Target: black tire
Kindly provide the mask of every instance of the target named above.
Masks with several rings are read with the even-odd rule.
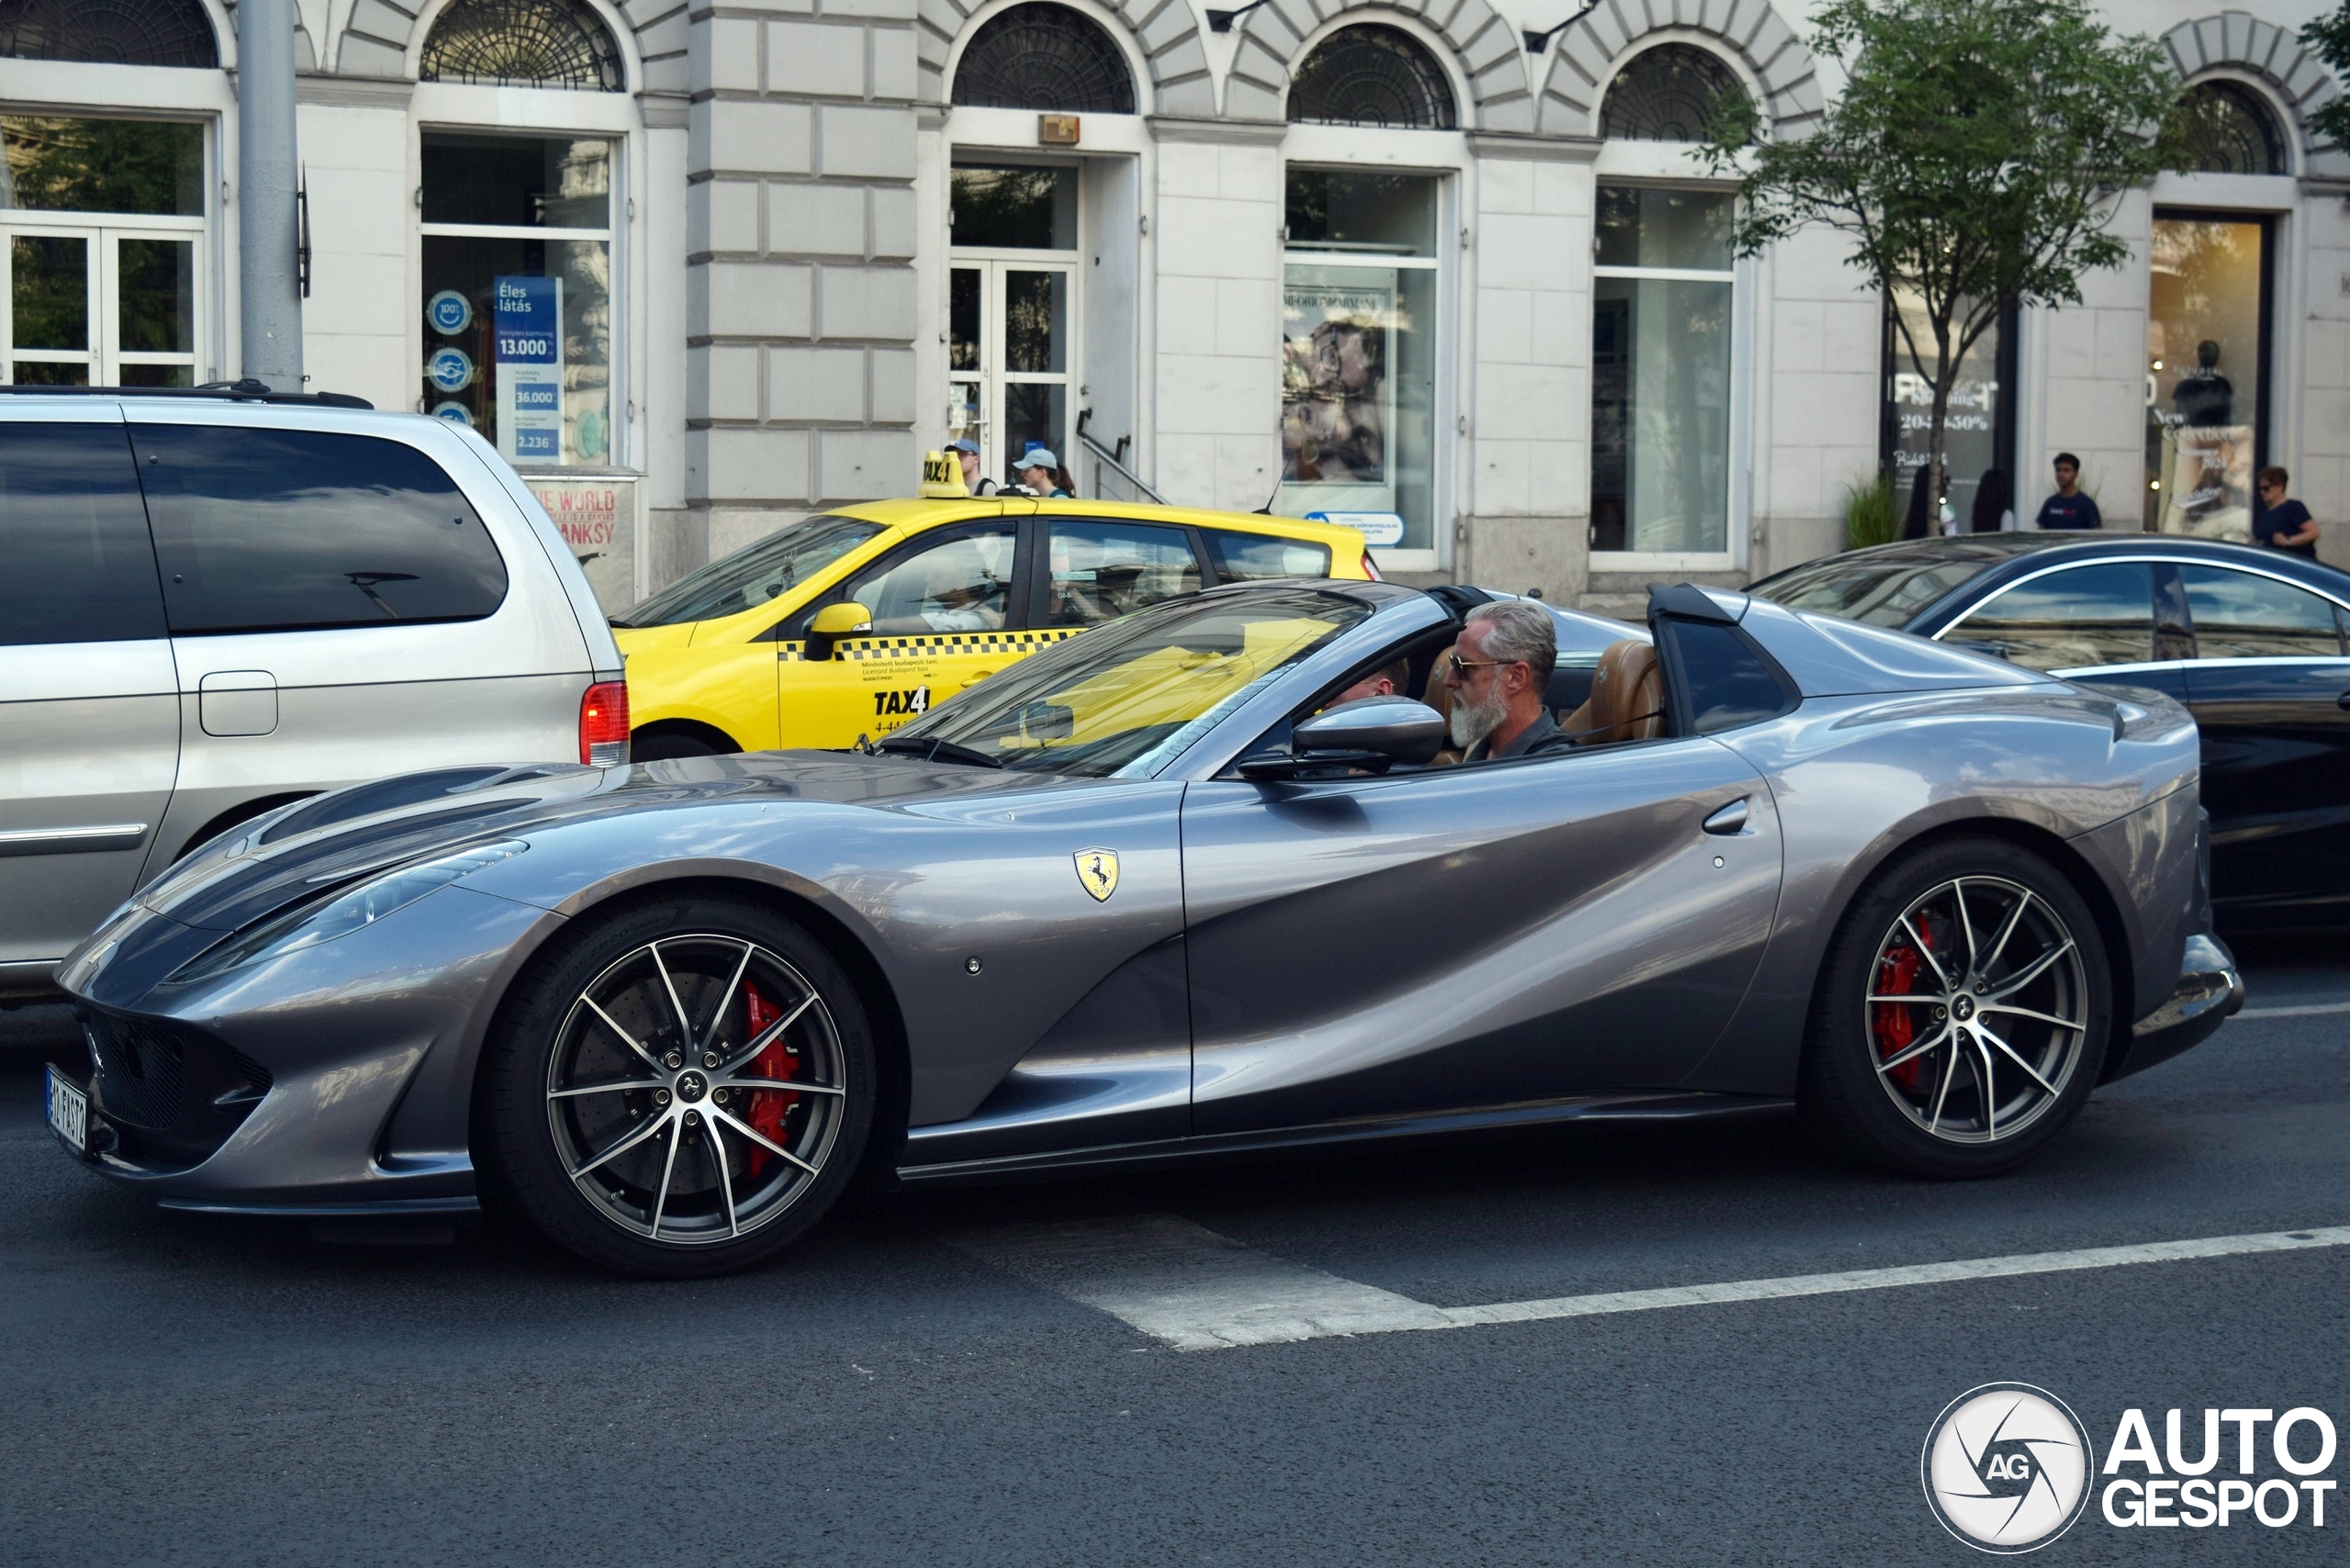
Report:
[[[2111,1033],[2111,974],[2095,917],[2073,885],[2038,855],[1999,839],[1948,840],[1900,857],[1876,873],[1848,907],[1828,947],[1812,1006],[1799,1094],[1809,1117],[1851,1154],[1906,1174],[1938,1179],[1976,1178],[2005,1171],[2039,1152],[2076,1115],[2094,1087]]]
[[[673,731],[654,730],[632,737],[630,754],[632,763],[718,756],[739,748],[722,747],[699,736]]]
[[[778,1254],[831,1210],[860,1165],[873,1116],[877,1084],[872,1031],[857,991],[827,950],[790,920],[755,903],[719,897],[678,897],[641,904],[594,925],[535,960],[507,998],[486,1049],[476,1138],[487,1202],[508,1204],[554,1241],[589,1260],[634,1274],[696,1278],[749,1267]],[[805,1084],[795,1091],[734,1087],[737,1082]]]

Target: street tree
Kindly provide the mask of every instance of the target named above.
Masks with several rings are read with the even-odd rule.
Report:
[[[2319,17],[2302,26],[2300,35],[2303,41],[2311,46],[2338,79],[2350,80],[2350,0],[2346,0],[2329,16]],[[2311,113],[2310,119],[2316,132],[2340,146],[2350,146],[2350,95],[2337,95]]]
[[[1758,111],[1739,94],[1719,95],[1701,156],[1714,171],[1740,174],[1736,245],[1749,256],[1807,227],[1824,227],[1850,238],[1848,261],[1889,298],[1908,289],[1921,302],[1925,342],[1904,311],[1893,312],[1904,353],[1931,391],[1928,491],[1938,502],[1946,488],[1945,426],[1964,357],[2012,304],[2048,307],[2080,303],[2083,274],[2123,263],[2131,251],[2110,230],[2119,194],[2176,163],[2176,137],[2165,129],[2179,84],[2154,39],[2110,33],[2082,0],[1831,0],[1814,16],[1811,49],[1841,66],[1848,83],[1812,133],[1762,140]]]

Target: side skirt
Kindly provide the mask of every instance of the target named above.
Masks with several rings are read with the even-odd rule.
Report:
[[[1037,1175],[1168,1165],[1203,1159],[1389,1139],[1587,1121],[1656,1121],[1724,1117],[1790,1109],[1792,1099],[1693,1092],[1558,1098],[1432,1113],[1414,1113],[1257,1131],[1079,1148],[1061,1150],[900,1167],[895,1176],[905,1186],[930,1186],[1023,1179]]]

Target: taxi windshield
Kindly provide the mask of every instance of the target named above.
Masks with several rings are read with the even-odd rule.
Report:
[[[1942,596],[1986,569],[1987,562],[1975,557],[1931,559],[1872,559],[1864,554],[1830,557],[1790,569],[1751,586],[1751,594],[1795,610],[1814,611],[1898,630]]]
[[[952,751],[1004,767],[1088,777],[1150,778],[1256,692],[1373,610],[1371,607],[1345,595],[1303,588],[1168,601],[1132,614],[1027,658],[894,733],[887,743],[890,750],[920,753],[922,742],[938,742],[942,760]]]
[[[851,518],[824,514],[811,517],[706,566],[610,619],[611,625],[622,628],[657,627],[722,618],[760,606],[806,582],[830,564],[882,531],[880,525]]]

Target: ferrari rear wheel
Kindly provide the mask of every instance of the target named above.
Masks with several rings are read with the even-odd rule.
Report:
[[[590,1260],[637,1272],[677,1276],[715,1273],[753,1264],[785,1248],[832,1207],[857,1165],[870,1124],[875,1083],[870,1034],[856,991],[827,951],[793,924],[758,907],[712,900],[677,900],[637,909],[599,928],[525,979],[505,1013],[485,1085],[485,1131],[501,1187],[542,1231]]]
[[[2043,1146],[2076,1114],[2092,1089],[2110,1027],[2110,981],[2096,923],[2072,885],[2036,855],[2001,841],[1975,841],[1937,846],[1886,868],[1854,901],[1830,946],[1813,1014],[1803,1093],[1807,1105],[1844,1144],[1881,1164],[1930,1178],[1987,1175],[2012,1167]]]

